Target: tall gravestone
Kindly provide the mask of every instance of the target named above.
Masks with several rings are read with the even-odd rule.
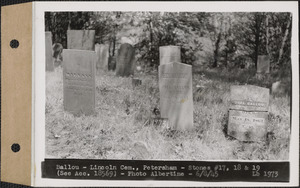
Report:
[[[46,71],[54,71],[54,65],[52,53],[52,33],[50,32],[45,32],[45,46],[46,62]]]
[[[160,48],[159,46],[160,63],[160,65],[171,62],[181,62],[181,51],[179,46],[161,46]]]
[[[268,122],[269,96],[269,89],[251,85],[245,85],[241,86],[231,86],[230,91],[230,98],[228,130],[227,134],[239,140],[244,141],[265,141],[266,137]]]
[[[64,109],[76,115],[84,114],[87,115],[94,113],[95,109],[95,73],[96,65],[95,67],[96,59],[96,53],[93,51],[77,50],[73,50],[67,49],[62,53],[64,53],[63,74],[63,87],[64,105]]]
[[[95,50],[97,55],[97,59],[96,68],[99,69],[106,70],[107,72],[108,68],[108,63],[109,53],[108,46],[103,44],[96,44],[95,46]]]
[[[67,45],[68,49],[89,50],[94,50],[95,38],[95,30],[67,30]]]
[[[121,45],[118,51],[116,63],[116,75],[119,76],[123,76],[127,77],[134,74],[135,60],[135,51],[132,45],[126,43]]]
[[[258,56],[257,65],[257,72],[258,74],[262,74],[269,73],[270,71],[270,59],[268,55],[260,55]]]
[[[181,130],[188,130],[192,129],[193,125],[193,107],[192,84],[192,66],[186,64],[175,62],[171,62],[166,64],[161,64],[159,67],[159,83],[160,99],[161,117],[169,119],[169,123],[174,129]]]

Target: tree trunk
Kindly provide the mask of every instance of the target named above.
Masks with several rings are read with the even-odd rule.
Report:
[[[279,51],[279,55],[277,63],[278,66],[280,64],[280,60],[281,60],[283,54],[283,50],[287,39],[287,37],[289,33],[290,24],[291,20],[291,17],[289,17],[287,24],[287,25],[284,36],[282,42],[281,47]]]
[[[215,45],[214,56],[214,61],[213,66],[214,68],[217,67],[219,55],[219,47],[221,39],[221,31],[218,35]]]
[[[258,13],[257,15],[256,13],[255,18],[256,16],[255,21],[256,19],[255,24],[255,30],[256,28],[255,37],[255,53],[254,51],[255,57],[255,67],[257,70],[257,64],[259,52],[260,40],[260,29],[261,21],[261,17]]]
[[[269,56],[269,16],[270,15],[266,14],[266,51]]]

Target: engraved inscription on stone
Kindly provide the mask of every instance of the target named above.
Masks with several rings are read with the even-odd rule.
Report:
[[[193,107],[192,84],[192,66],[176,62],[172,62],[167,64],[163,64],[159,66],[159,83],[160,99],[161,117],[168,119],[170,124],[174,129],[183,130],[189,130],[193,128]]]
[[[97,56],[97,61],[96,65],[97,69],[108,70],[108,61],[109,55],[108,46],[103,44],[97,44],[95,45],[95,49]]]
[[[94,50],[95,36],[95,30],[67,30],[67,45],[68,49],[89,50]]]
[[[234,86],[231,86],[230,91],[230,109],[240,110],[251,111],[268,111],[269,105],[269,90],[270,89],[261,87],[250,85],[238,85]]]
[[[160,65],[173,62],[181,62],[181,51],[179,46],[161,46],[160,48],[159,46],[160,61]]]
[[[64,55],[63,72],[64,105],[64,109],[76,115],[80,115],[82,114],[89,115],[95,112],[95,83],[96,53],[93,51],[77,50],[73,50],[67,49],[63,51]]]
[[[45,49],[46,59],[45,57],[46,61],[46,71],[54,71],[54,65],[52,53],[52,33],[50,32],[45,32]]]
[[[257,65],[257,73],[262,73],[260,74],[269,73],[270,71],[270,59],[268,55],[260,55],[258,56]]]
[[[134,74],[135,60],[135,50],[132,45],[131,45],[127,43],[121,45],[119,50],[118,51],[116,66],[116,75],[119,76],[123,76],[127,77]]]
[[[267,129],[268,121],[268,112],[253,112],[234,110],[229,110],[229,111],[228,134],[236,138],[241,141],[264,141],[266,138]]]

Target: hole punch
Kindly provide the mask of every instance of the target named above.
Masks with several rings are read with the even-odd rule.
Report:
[[[11,150],[14,152],[19,152],[20,150],[20,145],[16,143],[15,143],[11,146]]]
[[[18,48],[19,44],[19,41],[15,39],[14,39],[10,41],[10,44],[11,48]]]

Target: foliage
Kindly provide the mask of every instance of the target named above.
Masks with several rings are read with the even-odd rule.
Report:
[[[208,62],[203,62],[213,67],[224,67],[228,68],[234,66],[244,68],[247,62],[251,67],[256,66],[257,55],[262,55],[269,54],[272,68],[286,67],[289,68],[291,51],[291,14],[283,12],[238,12],[234,13],[222,12],[213,12],[209,13],[203,12],[47,12],[45,15],[45,28],[53,33],[53,41],[61,43],[66,49],[66,33],[67,29],[91,29],[96,30],[96,43],[106,43],[110,45],[110,56],[114,56],[123,38],[127,38],[136,47],[136,56],[138,61],[146,66],[157,66],[159,63],[159,47],[167,45],[176,45],[181,46],[182,63],[193,64],[197,63],[199,57],[197,53],[206,49],[205,45],[200,38],[205,38],[211,41],[213,48],[209,53],[205,53],[207,57]]]

